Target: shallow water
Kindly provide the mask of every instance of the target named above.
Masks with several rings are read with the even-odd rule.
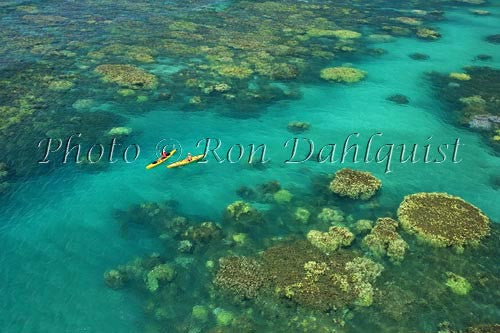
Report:
[[[498,32],[499,7],[482,7],[493,13],[488,17],[473,16],[464,8],[448,9],[443,22],[435,23],[442,35],[441,39],[431,42],[408,38],[397,38],[394,42],[373,44],[388,51],[385,55],[352,60],[356,67],[369,73],[365,80],[355,85],[337,85],[329,83],[304,83],[299,86],[302,96],[297,100],[278,102],[264,108],[260,114],[253,117],[228,117],[218,112],[186,111],[152,101],[134,111],[133,105],[95,105],[94,110],[106,109],[127,115],[127,124],[136,134],[132,139],[143,148],[139,159],[130,165],[120,162],[99,173],[86,173],[68,164],[41,176],[18,178],[3,200],[0,229],[0,287],[1,293],[0,332],[141,332],[144,324],[143,296],[129,290],[115,291],[105,287],[102,276],[106,270],[129,261],[132,257],[163,250],[161,242],[146,230],[138,229],[123,235],[114,215],[116,209],[126,209],[133,204],[174,199],[180,203],[180,211],[206,220],[221,221],[225,206],[239,198],[235,191],[241,186],[252,186],[271,180],[278,180],[284,188],[299,192],[308,190],[312,179],[319,173],[333,173],[344,165],[371,171],[382,180],[383,187],[377,198],[380,212],[394,212],[405,195],[417,192],[447,192],[461,197],[483,210],[494,222],[499,221],[498,192],[491,184],[491,176],[498,176],[500,161],[484,138],[466,128],[458,127],[447,115],[447,110],[434,93],[424,74],[433,71],[446,72],[459,71],[465,66],[478,64],[473,58],[478,54],[491,54],[494,58],[485,64],[494,68],[500,68],[499,46],[483,41],[484,36]],[[340,148],[349,133],[358,132],[361,136],[354,141],[364,147],[369,136],[380,131],[384,136],[375,139],[377,143],[452,144],[457,137],[464,145],[460,151],[461,163],[424,164],[402,165],[393,161],[391,173],[384,173],[384,164],[319,164],[312,161],[297,165],[283,164],[291,149],[283,147],[284,142],[295,135],[287,131],[287,123],[296,120],[309,122],[313,127],[299,136],[313,139],[318,146],[336,142]],[[161,166],[146,173],[143,166],[155,158],[155,144],[164,138],[174,138],[182,144],[183,152],[202,152],[194,146],[198,140],[209,137],[221,139],[225,148],[233,144],[266,144],[271,162],[267,168],[260,170],[241,163],[216,163],[211,155],[208,163],[168,171]],[[187,303],[171,300],[169,322],[183,321],[197,297],[185,289]],[[183,68],[167,58],[142,67],[160,76],[167,76]],[[485,322],[499,322],[500,314],[494,304],[483,304],[479,301],[472,312],[484,306]],[[434,330],[436,322],[447,320],[444,316],[416,322],[416,330]],[[410,97],[410,105],[397,105],[384,99],[395,92]],[[416,62],[407,56],[414,51],[429,54],[430,60]],[[448,313],[449,320],[457,325],[477,324],[460,321],[460,314]],[[354,317],[353,331],[366,331],[365,323]],[[192,267],[192,272],[201,272],[205,265],[201,258]],[[331,66],[341,65],[345,61],[333,59]],[[220,307],[232,308],[226,304],[216,304]],[[262,209],[271,208],[266,204],[262,204]],[[223,229],[229,227],[220,221]]]

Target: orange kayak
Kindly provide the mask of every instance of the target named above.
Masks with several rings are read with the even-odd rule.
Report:
[[[174,153],[175,155],[176,149],[174,149],[167,154],[169,155],[165,157],[161,157],[155,161],[151,163],[146,166],[146,169],[151,169],[163,163],[169,159]]]
[[[200,155],[192,156],[192,158],[189,162],[187,159],[180,160],[182,161],[175,162],[167,166],[167,168],[171,168],[180,167],[189,164],[194,163],[198,161],[204,157],[204,155],[202,154]]]

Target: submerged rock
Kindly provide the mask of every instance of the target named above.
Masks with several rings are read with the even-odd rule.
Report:
[[[491,35],[486,37],[486,41],[487,41],[494,44],[500,44],[500,34],[493,34],[495,35]]]
[[[393,102],[397,104],[407,104],[409,103],[409,99],[407,96],[400,94],[395,94],[385,98],[389,101]]]
[[[413,53],[409,55],[410,58],[414,60],[418,60],[423,61],[421,60],[426,60],[430,59],[430,56],[426,54],[420,53]]]
[[[488,61],[492,59],[493,57],[490,55],[484,54],[480,54],[475,57],[476,60],[484,61]]]

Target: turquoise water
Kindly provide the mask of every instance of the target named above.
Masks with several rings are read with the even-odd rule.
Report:
[[[300,85],[301,98],[295,100],[278,102],[263,108],[259,115],[252,117],[228,117],[218,112],[186,111],[162,104],[148,103],[146,113],[127,106],[126,123],[135,132],[134,141],[142,147],[140,158],[132,164],[118,163],[99,173],[85,173],[68,164],[41,176],[17,178],[3,199],[0,230],[0,287],[1,293],[0,332],[143,332],[143,297],[130,290],[116,291],[107,288],[102,277],[106,270],[129,261],[133,257],[163,251],[162,243],[147,231],[138,229],[123,235],[113,213],[118,209],[126,210],[132,204],[176,199],[180,204],[180,212],[219,222],[223,229],[227,227],[222,220],[224,208],[239,198],[235,191],[241,186],[252,186],[271,180],[278,180],[283,187],[297,193],[307,190],[315,176],[321,173],[335,173],[342,165],[309,162],[297,165],[283,164],[291,151],[283,147],[284,141],[295,136],[287,130],[287,123],[297,120],[309,122],[312,129],[298,136],[314,139],[318,146],[334,142],[341,146],[346,136],[353,132],[361,133],[355,141],[364,146],[369,136],[377,132],[384,133],[377,143],[451,143],[458,137],[464,145],[460,151],[460,163],[402,165],[394,161],[391,173],[384,173],[384,164],[346,165],[370,171],[382,180],[383,186],[377,199],[381,211],[395,211],[404,196],[411,193],[440,191],[459,196],[483,210],[494,221],[500,221],[498,188],[492,187],[491,178],[498,175],[500,163],[494,151],[478,133],[456,126],[448,116],[446,106],[439,101],[425,75],[429,72],[460,72],[464,66],[478,64],[473,58],[480,53],[493,55],[487,66],[500,68],[498,45],[485,42],[484,36],[498,32],[499,6],[481,7],[492,12],[490,16],[473,16],[464,8],[447,9],[444,22],[434,23],[443,37],[433,42],[401,37],[392,42],[372,44],[387,51],[383,56],[353,59],[354,65],[368,73],[367,78],[356,85],[341,85],[307,82]],[[184,152],[199,153],[194,143],[206,137],[221,138],[224,148],[234,144],[266,144],[271,162],[267,168],[259,169],[240,163],[216,163],[210,155],[207,164],[167,171],[161,166],[146,173],[144,166],[155,158],[155,144],[164,138],[174,138],[182,144]],[[159,76],[167,76],[182,68],[166,60],[164,64],[151,63],[143,66]],[[187,311],[178,300],[171,299],[169,321],[183,321]],[[395,92],[410,97],[409,105],[397,105],[384,99]],[[484,320],[499,321],[500,314],[484,305]],[[407,56],[415,51],[431,56],[428,61],[414,61]],[[196,259],[191,268],[195,273],[203,269],[204,261]],[[433,330],[436,326],[417,323],[417,330]],[[332,59],[331,66],[338,66],[348,61]],[[466,325],[453,314],[449,314],[455,323]],[[269,209],[269,204],[257,204],[258,208]],[[112,112],[120,112],[111,105],[106,106]]]

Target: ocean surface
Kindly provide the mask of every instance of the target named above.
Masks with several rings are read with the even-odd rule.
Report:
[[[445,192],[460,197],[481,209],[495,223],[500,221],[499,190],[492,182],[499,174],[500,161],[494,147],[478,132],[455,122],[449,105],[439,97],[429,78],[429,73],[463,72],[465,66],[485,66],[500,69],[499,45],[485,41],[485,37],[499,32],[500,7],[492,1],[482,6],[444,5],[444,19],[431,24],[441,35],[440,39],[430,41],[408,36],[395,36],[386,42],[364,40],[370,48],[386,50],[379,56],[359,55],[352,58],[335,57],[326,61],[324,67],[350,64],[367,73],[366,78],[355,85],[305,79],[270,83],[299,93],[296,98],[263,103],[250,112],[218,112],[218,103],[193,107],[151,99],[142,104],[119,101],[130,97],[118,95],[101,97],[99,87],[87,87],[79,93],[93,98],[92,107],[77,112],[98,113],[104,110],[121,116],[122,125],[133,130],[125,141],[140,145],[141,151],[137,160],[127,164],[120,159],[102,170],[92,164],[81,168],[73,163],[61,164],[62,151],[51,154],[51,164],[36,164],[43,154],[41,149],[10,168],[31,163],[33,170],[11,178],[9,188],[2,196],[0,224],[0,332],[208,332],[218,325],[214,317],[199,325],[189,324],[193,305],[205,304],[213,317],[220,308],[253,316],[259,332],[274,332],[276,328],[266,327],[259,316],[259,304],[245,303],[240,307],[232,300],[212,296],[211,275],[206,273],[205,262],[239,251],[200,249],[191,254],[176,254],[176,240],[163,240],[146,227],[136,226],[124,233],[117,220],[117,211],[127,211],[131,206],[146,202],[178,201],[180,212],[197,222],[214,221],[224,231],[232,228],[224,217],[225,207],[240,198],[236,191],[243,186],[252,187],[275,179],[296,197],[313,198],[315,177],[332,174],[344,167],[370,171],[383,182],[376,199],[378,209],[366,218],[387,213],[393,216],[405,195],[420,192]],[[71,19],[44,26],[41,31],[19,18],[19,5],[33,5],[37,13],[73,17],[77,16],[79,8],[87,6],[80,16],[88,21],[120,20],[127,22],[121,7],[113,18],[113,8],[128,3],[137,16],[132,23],[117,25],[116,29],[95,28],[79,41],[97,49],[103,40],[133,35],[140,22],[148,22],[148,7],[134,9],[132,1],[81,4],[49,2],[25,3],[0,2],[2,28],[68,43],[75,40],[75,30],[86,34],[85,26]],[[153,326],[145,308],[148,295],[131,287],[115,290],[107,287],[102,276],[106,271],[152,252],[159,253],[179,267],[175,281],[178,290],[162,300],[166,315]],[[403,331],[425,332],[437,331],[439,323],[447,321],[456,329],[500,322],[499,303],[484,295],[499,292],[474,286],[481,292],[449,300],[456,307],[448,312],[430,312],[411,316],[414,326]],[[204,144],[206,138],[221,139],[221,157],[233,145],[266,144],[269,163],[262,167],[247,165],[248,149],[238,163],[217,162],[211,153],[206,162],[169,170],[162,165],[149,171],[144,167],[157,157],[158,143],[177,141],[183,152],[172,159],[179,159],[189,152],[196,156],[204,151],[195,145],[200,140]],[[421,160],[424,145],[431,144],[431,153],[435,158],[439,144],[460,142],[457,164],[451,161],[451,147],[444,163],[398,163],[398,153],[394,153],[389,173],[385,173],[386,163],[362,162],[367,141],[375,133],[383,134],[374,138],[372,155],[383,144],[419,144]],[[337,159],[347,137],[353,133],[360,133],[350,141],[359,144],[359,163],[352,163],[352,156],[344,163],[317,163],[312,159],[303,163],[287,164],[292,149],[284,143],[296,137],[314,140],[316,154],[323,145],[337,143]],[[48,52],[22,55],[15,52],[5,53],[0,65],[3,71],[23,61],[29,66],[37,61],[56,67],[70,66],[68,76],[80,75],[76,68],[91,71],[101,60],[85,64],[81,59],[60,63]],[[157,54],[154,61],[135,65],[166,80],[188,66],[186,58]],[[331,329],[336,332],[384,332],[352,308],[354,315],[346,317],[344,324]],[[231,7],[231,2],[214,4],[193,1],[174,10],[186,12],[185,19],[189,21],[191,10],[205,10],[206,6],[220,13]],[[270,227],[250,237],[286,237],[290,232],[274,219],[268,219]],[[69,113],[76,111],[71,106],[79,96],[68,93],[47,109]],[[357,219],[366,216],[356,201],[342,199],[338,205]],[[43,137],[36,133],[30,140],[10,135],[10,141],[25,140],[20,146],[30,155]],[[308,122],[311,128],[303,133],[293,133],[286,129],[290,121]],[[406,95],[410,102],[403,106],[385,99],[392,94]],[[410,279],[411,263],[388,269],[390,274],[400,269]],[[310,327],[287,328],[295,332],[331,332]],[[484,258],[493,274],[499,274],[498,262]],[[387,320],[385,331],[398,332],[398,323]],[[261,211],[273,210],[272,203],[253,203]],[[413,60],[408,55],[416,52],[428,55],[428,60]],[[470,8],[490,11],[490,16],[471,15]],[[307,145],[300,145],[296,159],[306,156]],[[6,31],[1,37],[5,49],[12,41]],[[267,247],[258,245],[248,251],[256,255]],[[312,226],[298,229],[297,236],[302,238]],[[83,138],[95,139],[87,128],[81,131]],[[304,312],[291,308],[289,317],[301,316]],[[492,55],[489,61],[476,60],[478,54]],[[110,144],[110,137],[103,136],[96,143]],[[182,281],[183,274],[195,276],[190,282]],[[498,246],[498,239],[490,239],[488,244]],[[409,287],[418,290],[423,280]],[[90,85],[88,77],[77,85]],[[2,82],[2,90],[9,89],[8,83]],[[376,306],[361,311],[379,311]],[[61,126],[55,119],[54,128]],[[475,256],[466,250],[465,256]]]

